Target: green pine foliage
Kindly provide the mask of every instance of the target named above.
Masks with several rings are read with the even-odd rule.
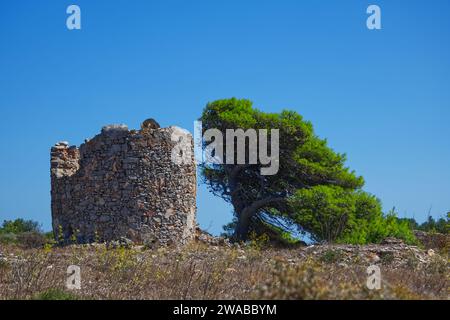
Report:
[[[335,186],[318,186],[308,189],[301,189],[289,200],[295,211],[294,220],[301,226],[303,230],[311,234],[312,239],[319,242],[323,241],[355,244],[378,243],[387,237],[394,237],[402,239],[408,243],[414,243],[415,239],[411,229],[406,221],[404,222],[398,220],[394,212],[383,215],[380,201],[375,197],[361,190],[354,191]]]

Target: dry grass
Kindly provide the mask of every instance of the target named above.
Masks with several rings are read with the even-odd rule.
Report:
[[[0,252],[9,259],[5,262],[0,259],[0,299],[32,299],[36,298],[55,299],[193,299],[448,299],[449,274],[446,260],[436,257],[436,261],[421,269],[412,263],[408,267],[396,268],[389,267],[389,259],[385,259],[386,269],[381,265],[383,281],[382,290],[371,291],[366,288],[366,273],[367,264],[356,261],[350,265],[340,263],[338,257],[324,256],[307,256],[300,254],[300,249],[261,249],[253,247],[240,248],[214,247],[196,243],[183,248],[161,248],[157,250],[146,250],[142,248],[126,248],[108,249],[103,245],[23,250],[13,246],[0,246]],[[81,266],[82,290],[67,293],[65,286],[67,268],[70,264]]]

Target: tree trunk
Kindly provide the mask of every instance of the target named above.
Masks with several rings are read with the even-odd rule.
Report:
[[[254,212],[250,212],[250,208],[246,207],[238,217],[238,221],[237,221],[233,237],[234,242],[235,241],[245,241],[248,239],[248,235],[250,226],[251,217],[253,216]]]
[[[282,197],[268,197],[270,198],[261,199],[254,202],[249,206],[246,207],[242,210],[236,210],[238,220],[236,225],[235,230],[233,237],[234,241],[246,241],[248,238],[248,234],[252,217],[256,214],[263,208],[267,206],[276,202],[284,201],[285,199]]]

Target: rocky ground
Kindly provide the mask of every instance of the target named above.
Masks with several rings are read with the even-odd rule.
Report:
[[[449,299],[448,249],[431,248],[407,245],[395,239],[387,239],[382,244],[361,246],[349,245],[315,245],[287,249],[267,248],[259,243],[250,243],[244,246],[232,245],[225,239],[213,237],[207,234],[199,234],[195,242],[183,247],[149,248],[142,246],[134,246],[125,240],[108,244],[74,245],[63,247],[46,247],[42,249],[24,249],[17,246],[0,246],[0,299],[224,299]],[[81,269],[81,289],[69,291],[66,287],[68,265],[78,265]],[[367,286],[367,266],[379,265],[381,274],[381,289],[370,290]]]

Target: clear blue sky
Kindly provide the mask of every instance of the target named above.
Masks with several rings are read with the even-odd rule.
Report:
[[[179,125],[192,131],[194,121],[208,101],[228,97],[250,98],[263,111],[278,111],[284,108],[294,109],[313,122],[317,133],[327,139],[335,150],[347,153],[349,166],[366,178],[366,190],[378,196],[387,210],[395,205],[402,216],[411,216],[424,221],[430,208],[433,216],[442,216],[450,207],[450,1],[356,0],[336,1],[320,0],[298,1],[224,1],[198,0],[184,1],[16,0],[2,3],[0,15],[0,220],[22,217],[40,221],[46,229],[50,228],[50,198],[49,149],[57,141],[66,140],[75,145],[98,133],[103,124],[124,123],[137,129],[144,118],[154,117],[164,126]],[[198,197],[198,219],[202,227],[216,234],[232,216],[230,207],[200,186]],[[82,12],[82,31],[69,31],[66,27],[66,7],[71,4],[80,5]],[[372,32],[366,28],[366,9],[369,4],[378,4],[382,11],[382,30]]]

